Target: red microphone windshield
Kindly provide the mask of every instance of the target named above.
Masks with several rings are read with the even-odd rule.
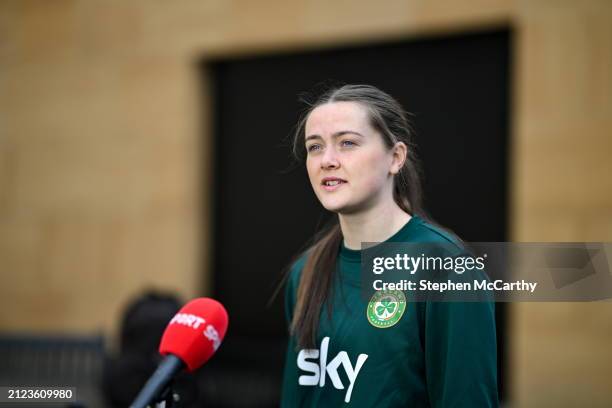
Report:
[[[171,320],[165,330],[160,344],[159,351],[162,355],[172,354],[180,358],[186,364],[188,371],[194,371],[202,365],[213,355],[220,345],[226,333],[228,324],[228,314],[224,307],[216,300],[209,298],[197,298],[187,303]]]

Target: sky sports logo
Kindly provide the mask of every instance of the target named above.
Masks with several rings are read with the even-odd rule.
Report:
[[[172,319],[168,325],[176,324],[183,325],[194,329],[198,329],[200,325],[205,323],[207,321],[203,318],[192,314],[182,313],[177,313]]]
[[[206,319],[203,318],[196,315],[184,313],[177,313],[170,321],[169,325],[176,324],[186,326],[192,328],[196,330],[200,328],[200,326],[206,323]],[[202,333],[208,340],[212,342],[215,352],[221,344],[221,340],[217,330],[210,324],[208,324]]]
[[[320,349],[303,349],[298,353],[297,360],[297,366],[308,374],[299,375],[298,382],[300,386],[315,386],[324,387],[326,383],[326,377],[329,377],[334,388],[341,390],[345,388],[338,373],[338,369],[342,366],[349,381],[348,388],[345,394],[344,402],[350,402],[352,391],[357,377],[363,365],[368,358],[368,354],[360,354],[357,359],[354,368],[346,351],[340,351],[332,360],[328,361],[328,350],[330,338],[325,336],[321,342]]]

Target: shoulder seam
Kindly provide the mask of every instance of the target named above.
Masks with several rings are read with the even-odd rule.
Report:
[[[458,242],[439,230],[433,226],[425,222],[421,222],[420,224],[427,229],[438,236],[442,238],[449,243],[453,244],[457,249],[462,250],[464,249],[462,245]]]

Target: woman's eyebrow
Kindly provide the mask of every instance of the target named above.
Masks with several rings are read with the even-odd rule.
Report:
[[[360,137],[364,137],[363,135],[358,132],[349,130],[342,130],[344,131],[339,131],[332,134],[332,138],[337,138],[344,135],[348,134],[352,134],[356,135]],[[305,142],[313,139],[321,139],[323,138],[319,135],[315,134],[311,135],[310,135],[305,138]]]

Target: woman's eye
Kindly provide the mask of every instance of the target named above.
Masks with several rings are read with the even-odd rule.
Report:
[[[316,151],[320,149],[320,145],[316,144],[312,144],[306,147],[308,152],[312,152]]]
[[[349,147],[356,146],[356,143],[352,142],[354,141],[347,140],[345,140],[341,142],[341,145],[345,147]]]

